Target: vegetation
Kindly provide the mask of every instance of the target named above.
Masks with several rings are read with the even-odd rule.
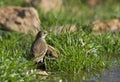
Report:
[[[109,67],[114,61],[115,59],[118,63],[116,64],[119,64],[120,52],[120,34],[104,33],[99,35],[97,34],[92,33],[90,29],[89,31],[90,26],[90,22],[96,19],[100,19],[101,20],[119,17],[120,12],[120,7],[118,2],[107,1],[103,4],[99,4],[96,8],[89,8],[86,4],[81,2],[77,2],[70,0],[69,2],[64,4],[64,9],[57,13],[51,12],[44,14],[38,7],[37,9],[39,13],[40,21],[41,19],[43,29],[49,30],[47,29],[51,26],[59,25],[72,24],[76,24],[79,29],[79,31],[73,33],[69,33],[57,35],[57,36],[50,32],[46,39],[49,44],[53,46],[61,52],[57,55],[59,55],[59,59],[53,60],[48,57],[46,57],[46,59],[45,63],[48,71],[64,73],[77,74],[84,73],[99,72],[104,68]],[[28,58],[30,48],[32,43],[34,39],[34,37],[30,35],[26,35],[15,32],[8,32],[0,30],[0,71],[0,81],[3,82],[11,82],[18,81],[23,82],[31,81],[29,82],[36,81],[41,80],[41,79],[34,68],[33,65],[32,61]],[[18,5],[22,6],[25,4],[20,0],[16,0],[14,3],[9,0],[3,0],[1,1],[0,2],[0,7],[2,7],[7,4],[8,5]],[[17,1],[19,1],[19,5],[18,3]]]

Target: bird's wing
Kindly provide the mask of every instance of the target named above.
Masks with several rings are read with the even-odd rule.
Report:
[[[32,50],[35,57],[41,57],[39,56],[43,57],[44,57],[44,56],[46,53],[47,49],[47,45],[45,41],[43,40],[37,40],[33,45],[33,49]]]
[[[57,52],[57,50],[53,47],[49,45],[48,44],[48,49],[46,53],[46,55],[50,55],[49,56],[57,58],[58,57]]]

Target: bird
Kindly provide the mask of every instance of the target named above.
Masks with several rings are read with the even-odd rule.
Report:
[[[46,32],[48,31],[43,30],[38,32],[34,41],[32,44],[31,49],[31,53],[33,57],[34,55],[35,59],[34,60],[36,64],[42,63],[41,64],[44,62],[44,58],[46,53],[48,49],[48,48],[45,38],[48,33]],[[41,67],[44,69],[45,69],[45,66]]]

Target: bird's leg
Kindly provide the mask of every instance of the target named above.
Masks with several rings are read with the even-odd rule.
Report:
[[[37,69],[39,69],[45,71],[46,69],[45,65],[44,58],[40,59],[43,61],[37,62]]]
[[[44,71],[46,70],[45,63],[45,58],[43,58],[43,62],[41,64],[40,69]]]

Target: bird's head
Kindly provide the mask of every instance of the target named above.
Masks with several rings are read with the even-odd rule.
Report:
[[[37,37],[35,38],[45,38],[48,33],[47,31],[43,30],[41,32],[40,30],[37,34]]]

